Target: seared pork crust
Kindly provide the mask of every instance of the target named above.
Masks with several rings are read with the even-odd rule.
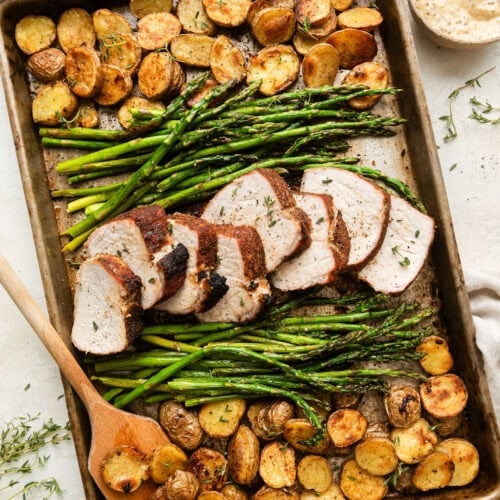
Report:
[[[337,211],[336,218],[336,222],[335,226],[332,240],[332,244],[337,254],[337,258],[339,263],[339,267],[342,269],[346,267],[349,259],[350,249],[350,239],[347,227],[342,215],[341,211]]]
[[[170,297],[176,293],[185,281],[187,264],[189,254],[187,248],[180,242],[174,249],[174,250],[164,255],[157,263],[158,267],[163,270],[165,278],[165,291],[163,299]]]
[[[140,278],[132,272],[130,268],[123,262],[123,260],[113,255],[107,254],[99,254],[94,257],[94,260],[99,263],[112,274],[114,275],[117,280],[121,282],[123,286],[129,290],[129,300],[134,301],[140,301],[142,284]]]
[[[266,178],[269,183],[273,189],[275,193],[277,201],[281,204],[282,208],[288,208],[295,207],[295,201],[292,192],[290,188],[284,179],[278,174],[272,170],[266,169],[259,169],[259,174]]]
[[[206,311],[212,308],[225,294],[229,288],[226,283],[227,279],[219,274],[215,271],[211,271],[208,280],[210,288],[209,294],[208,294],[203,306],[202,312]]]
[[[290,254],[289,258],[293,258],[294,256],[298,255],[306,249],[310,247],[312,241],[311,234],[312,222],[306,212],[302,209],[298,207],[294,207],[287,210],[288,213],[294,215],[298,221],[301,227],[302,233],[302,238],[298,244],[294,252]]]

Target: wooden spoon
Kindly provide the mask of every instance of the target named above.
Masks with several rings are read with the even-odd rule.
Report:
[[[103,400],[48,319],[5,259],[0,255],[0,282],[20,310],[52,356],[62,372],[82,400],[88,412],[92,431],[91,446],[88,459],[88,468],[90,473],[100,490],[107,499],[148,499],[157,486],[150,479],[134,492],[128,494],[116,492],[107,486],[102,478],[100,468],[103,460],[107,454],[120,445],[134,446],[149,456],[157,447],[170,442],[159,424],[153,419],[136,415],[120,410]]]

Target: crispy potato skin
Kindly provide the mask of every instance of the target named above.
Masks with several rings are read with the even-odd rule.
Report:
[[[91,16],[86,10],[79,8],[72,8],[63,12],[58,21],[57,28],[57,35],[59,43],[63,51],[67,53],[70,49],[84,44],[91,48],[95,46],[96,35]]]
[[[327,423],[327,431],[334,446],[342,448],[347,447],[362,439],[367,427],[367,420],[359,411],[352,409],[342,409],[336,411],[329,416]]]
[[[241,81],[245,78],[246,74],[245,61],[242,53],[238,47],[236,47],[228,37],[224,35],[220,35],[213,43],[209,59],[212,72],[217,82],[222,83],[234,79]]]
[[[291,447],[277,441],[273,441],[265,446],[261,454],[259,468],[259,473],[262,479],[269,487],[278,489],[292,486],[296,478],[295,450]]]
[[[319,87],[326,85],[332,85],[339,68],[339,56],[337,50],[329,44],[325,43],[319,43],[311,48],[304,57],[302,64],[302,68],[303,78],[305,86],[310,88]]]
[[[296,0],[296,11],[297,21],[304,26],[315,26],[322,23],[327,19],[330,12],[331,5],[330,4],[330,0]]]
[[[317,40],[321,40],[325,38],[335,31],[337,24],[337,16],[335,11],[332,7],[328,16],[324,22],[318,25],[312,26],[308,29],[306,34],[310,37]],[[303,31],[304,29],[303,25],[298,25],[298,29]]]
[[[454,374],[443,375],[431,377],[420,385],[420,396],[424,407],[428,413],[437,418],[451,418],[456,416],[464,410],[467,403],[468,397],[467,389],[461,378]]]
[[[86,45],[82,45],[77,47],[73,47],[68,50],[65,61],[65,65],[66,79],[74,94],[80,97],[87,98],[95,96],[100,90],[103,79],[103,74],[99,57],[94,49]]]
[[[259,469],[260,449],[260,444],[258,438],[250,428],[245,425],[240,425],[238,429],[230,441],[228,447],[228,467],[229,473],[233,481],[241,485],[251,485],[257,475]]]
[[[49,48],[39,51],[29,57],[27,64],[28,70],[32,73],[35,78],[44,83],[49,83],[63,78],[65,69],[65,54],[60,50],[56,48]]]
[[[226,500],[248,500],[249,496],[247,491],[233,484],[228,484],[223,488],[221,492]]]
[[[345,496],[350,500],[378,500],[383,498],[388,492],[388,487],[383,477],[374,476],[360,468],[354,459],[348,459],[342,466],[340,481],[340,487]]]
[[[127,74],[123,72],[120,68],[104,64],[102,66],[102,75],[103,73],[102,83],[99,92],[94,98],[97,103],[104,106],[110,106],[118,104],[127,97],[132,92],[133,84],[131,77]]]
[[[387,87],[388,79],[388,73],[385,67],[380,64],[372,62],[365,62],[356,66],[347,74],[342,83],[348,85],[364,85],[372,89],[381,89]],[[368,96],[353,98],[348,101],[348,103],[352,108],[360,110],[369,109],[383,96],[378,95],[376,96]]]
[[[200,488],[199,482],[195,475],[189,472],[180,469],[168,478],[163,487],[165,490],[165,497],[169,500],[194,500],[196,497]],[[161,497],[157,500],[163,500],[164,497]]]
[[[260,44],[265,46],[287,42],[292,38],[295,31],[295,15],[292,10],[284,8],[275,8],[271,7],[260,10],[255,17],[251,25],[252,32]]]
[[[344,29],[333,33],[325,40],[336,48],[339,54],[339,63],[342,68],[350,69],[359,64],[372,60],[375,56],[377,52],[377,45],[374,37],[365,31],[353,29]]]
[[[199,423],[198,416],[193,412],[186,409],[182,404],[175,401],[169,401],[160,405],[159,412],[159,420],[161,425],[166,432],[171,441],[186,450],[194,450],[199,447],[203,439],[203,431]]]
[[[200,483],[200,490],[207,491],[213,490],[220,491],[223,487],[227,479],[227,461],[223,454],[216,450],[205,447],[200,447],[190,456],[186,470],[193,473],[197,478]]]
[[[454,463],[454,469],[452,477],[447,486],[464,486],[471,483],[476,477],[479,472],[480,459],[478,451],[473,444],[466,440],[459,438],[450,438],[439,443],[435,450],[446,453]]]
[[[439,451],[435,451],[422,460],[416,467],[412,480],[413,484],[418,490],[425,491],[443,488],[449,484],[454,471],[454,464],[447,453]]]
[[[413,387],[409,386],[397,385],[390,388],[389,392],[384,399],[385,408],[390,422],[394,427],[407,427],[420,418],[421,412],[420,395]]]
[[[67,119],[71,118],[78,106],[78,101],[66,83],[59,81],[41,86],[32,103],[32,114],[34,122],[40,124],[48,126],[55,126],[59,125],[61,120]]]
[[[450,352],[446,340],[441,337],[435,336],[430,336],[425,339],[416,347],[416,351],[425,354],[419,361],[422,368],[431,375],[442,375],[450,371],[453,366],[453,358]]]
[[[42,16],[29,15],[22,18],[15,26],[15,39],[18,46],[25,54],[30,55],[45,49],[49,48],[56,38],[56,26],[50,17]]]

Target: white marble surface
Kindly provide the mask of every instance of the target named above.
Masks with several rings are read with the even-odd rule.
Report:
[[[471,108],[468,99],[474,95],[499,107],[500,69],[500,44],[467,52],[436,47],[416,30],[416,42],[420,64],[453,218],[458,245],[464,269],[471,270],[477,269],[500,271],[500,225],[498,221],[500,210],[499,126],[480,124],[468,118]],[[21,414],[40,412],[43,420],[53,416],[55,421],[63,423],[67,418],[64,399],[59,399],[62,389],[58,371],[51,359],[4,291],[0,289],[0,342],[1,364],[0,428],[6,420]],[[23,195],[4,97],[0,88],[0,251],[11,263],[38,302],[43,305],[44,300],[28,217]],[[64,491],[64,499],[78,500],[84,497],[72,443],[65,443],[50,450],[51,458],[45,468],[37,472],[34,478],[56,477]],[[454,89],[494,65],[498,68],[483,78],[480,87],[463,91],[454,104],[454,113],[459,135],[455,141],[446,144],[441,140],[445,134],[443,122],[438,118],[447,113],[447,95]],[[450,167],[456,163],[457,167],[450,172]]]

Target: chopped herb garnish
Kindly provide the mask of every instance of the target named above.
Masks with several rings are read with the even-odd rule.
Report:
[[[455,163],[450,167],[449,172],[450,170],[450,172],[454,170],[457,166],[459,164]]]
[[[222,415],[219,419],[219,422],[226,423],[230,422],[229,421],[229,420],[225,418]]]
[[[324,222],[324,217],[321,217],[316,220],[316,224],[320,224]]]
[[[418,238],[420,234],[420,230],[416,230],[415,234],[415,238]]]
[[[223,205],[220,209],[219,214],[221,217],[224,215],[224,207]]]
[[[31,385],[29,382],[24,388],[24,391],[26,391],[30,389]]]
[[[322,184],[328,184],[332,182],[332,179],[328,179],[330,178],[322,180]]]
[[[411,263],[409,258],[406,255],[403,260],[399,261],[399,264],[403,267],[408,267],[410,264]]]
[[[148,281],[148,283],[152,284],[156,283],[156,279],[153,277],[152,279],[151,277]]]
[[[98,330],[98,326],[94,320],[92,323],[94,331],[97,331]]]

